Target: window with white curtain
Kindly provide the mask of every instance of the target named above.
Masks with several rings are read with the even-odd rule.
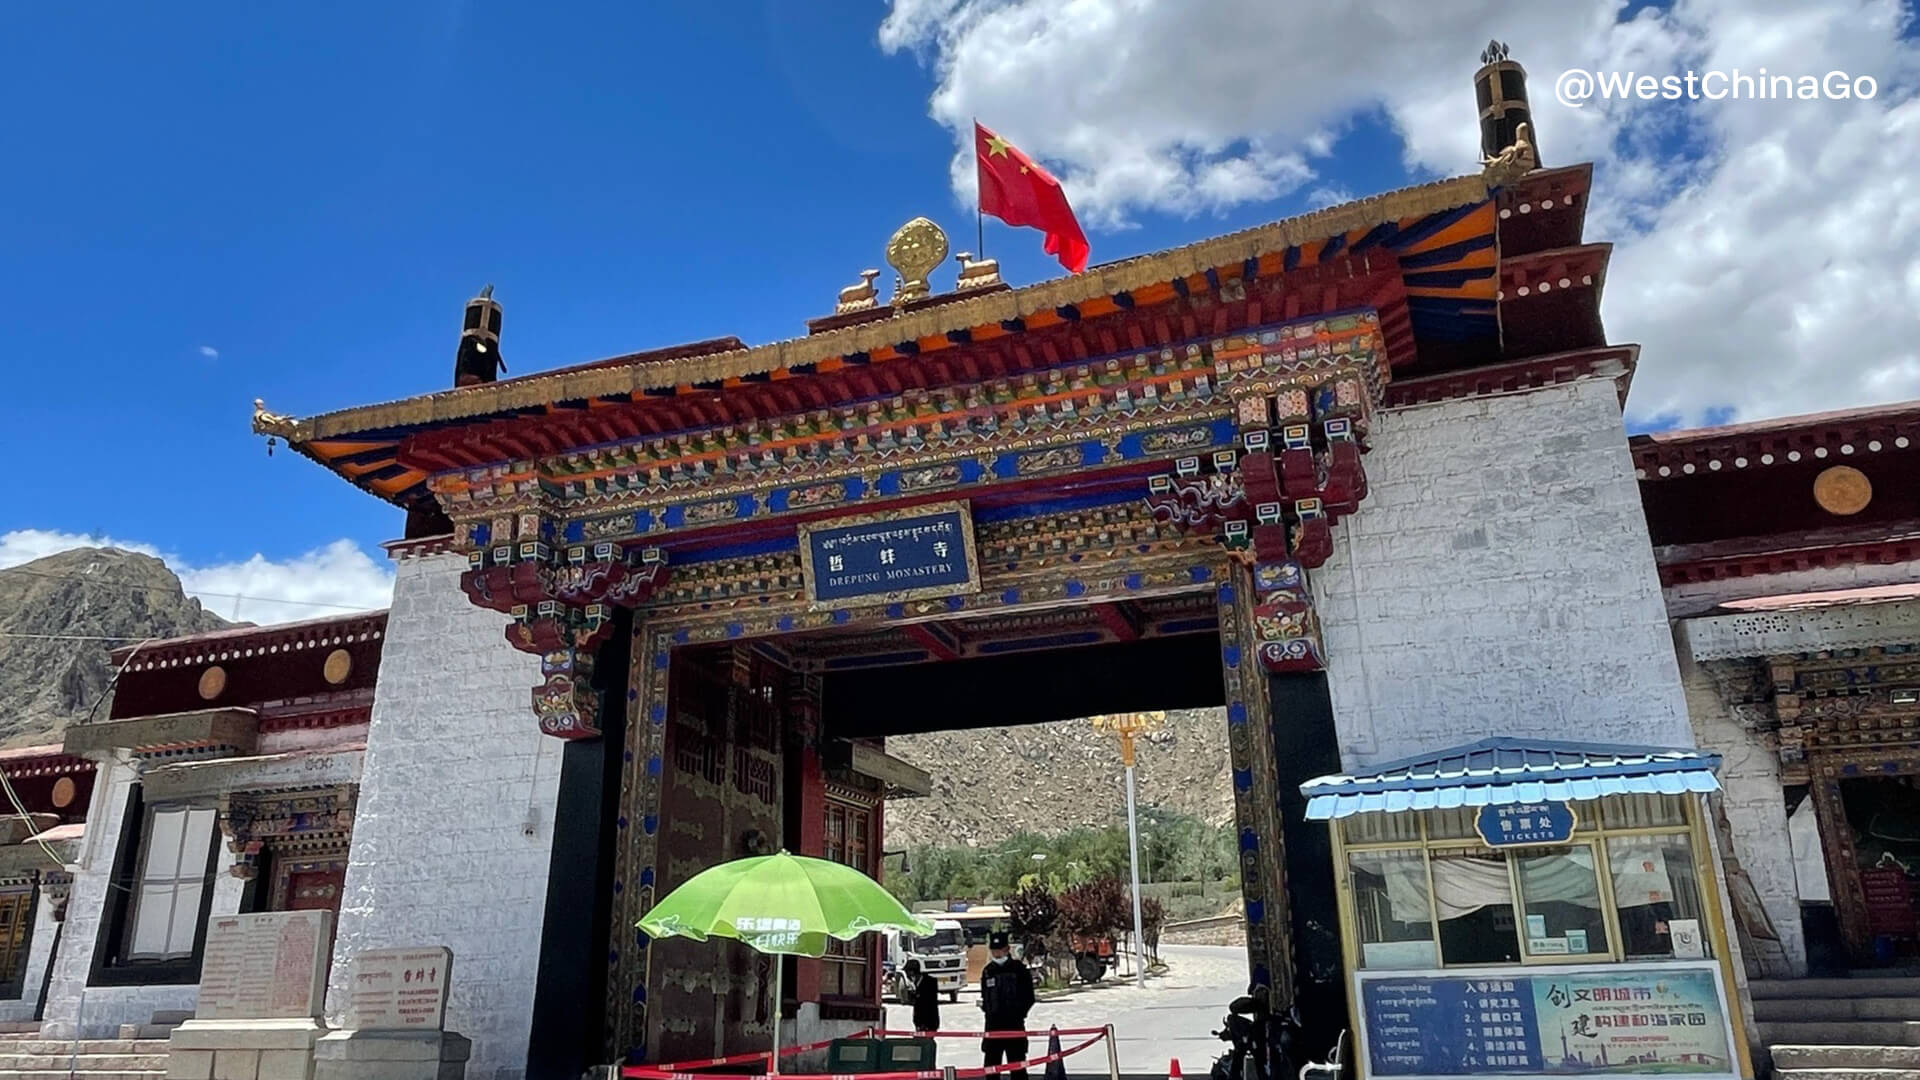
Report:
[[[169,807],[154,809],[149,816],[135,890],[128,951],[129,959],[162,961],[192,956],[209,879],[216,810],[208,807]]]
[[[1371,971],[1516,963],[1542,964],[1675,958],[1672,922],[1703,919],[1705,906],[1690,832],[1687,796],[1632,794],[1573,804],[1574,836],[1562,844],[1487,848],[1477,832],[1478,807],[1356,815],[1339,821],[1360,966]]]

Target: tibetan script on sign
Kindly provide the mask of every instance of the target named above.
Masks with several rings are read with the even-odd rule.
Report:
[[[1491,847],[1562,844],[1571,839],[1575,826],[1575,814],[1570,804],[1563,802],[1541,802],[1487,805],[1478,812],[1477,827],[1482,839]]]
[[[354,956],[345,1027],[354,1030],[440,1030],[444,1024],[452,952],[443,946],[368,950]]]
[[[800,549],[810,605],[817,610],[852,601],[897,602],[968,594],[979,590],[971,515],[965,503],[947,503],[799,526]]]

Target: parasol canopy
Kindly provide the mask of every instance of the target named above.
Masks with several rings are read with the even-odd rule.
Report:
[[[899,930],[919,934],[933,934],[933,924],[910,913],[879,884],[856,869],[833,861],[784,854],[735,860],[703,871],[660,900],[637,925],[654,938],[682,937],[700,941],[716,936],[738,940],[761,952],[816,957],[823,956],[829,939],[850,940],[869,931]]]
[[[654,938],[681,937],[703,942],[713,937],[736,939],[763,953],[818,957],[824,955],[829,939],[847,941],[869,931],[899,930],[924,935],[934,933],[932,924],[911,914],[877,882],[850,866],[815,858],[781,854],[736,860],[702,871],[660,900],[636,925]],[[778,1073],[781,964],[775,963],[773,995],[773,1049],[769,1071]]]

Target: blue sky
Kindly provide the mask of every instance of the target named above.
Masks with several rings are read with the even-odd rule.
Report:
[[[1059,167],[1089,224],[1095,262],[1166,246],[1456,170],[1472,155],[1471,71],[1486,28],[1466,25],[1437,95],[1389,70],[1378,88],[1312,90],[1311,78],[1244,102],[1182,83],[1185,61],[1155,62],[1171,35],[1156,32],[1112,52],[1085,38],[1105,22],[1064,18],[1052,0],[757,0],[709,5],[584,4],[549,7],[440,1],[398,5],[121,5],[90,19],[62,5],[9,5],[0,32],[0,135],[9,151],[0,178],[0,349],[11,392],[0,398],[0,442],[16,465],[0,536],[98,537],[146,545],[190,566],[281,565],[342,538],[365,554],[400,531],[399,514],[283,449],[271,459],[247,427],[252,399],[297,416],[446,387],[462,302],[488,281],[505,307],[504,352],[513,374],[724,333],[759,342],[794,335],[879,255],[888,233],[917,213],[942,221],[960,250],[974,247],[972,214],[951,183],[959,117],[972,113]],[[1036,234],[988,225],[987,246],[1016,284],[1057,275]],[[1699,394],[1661,397],[1642,413],[1695,422],[1757,411]],[[1616,130],[1570,114],[1542,138],[1546,149],[1617,145]],[[1234,76],[1226,32],[1197,27],[1181,46],[1221,52],[1208,75]],[[1414,117],[1437,98],[1451,127],[1440,152]],[[1094,64],[1065,94],[1046,91],[1066,56]],[[1583,30],[1602,51],[1621,14]],[[1672,205],[1656,196],[1632,208],[1655,219]],[[1248,163],[1258,180],[1226,190],[1218,177],[1246,175]]]

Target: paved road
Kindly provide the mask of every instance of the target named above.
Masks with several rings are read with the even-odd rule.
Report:
[[[1145,991],[1132,984],[1106,984],[1037,1004],[1028,1025],[1036,1030],[1051,1026],[1067,1028],[1115,1025],[1122,1073],[1165,1076],[1171,1059],[1178,1058],[1186,1077],[1203,1077],[1225,1045],[1208,1034],[1219,1026],[1228,1002],[1246,991],[1247,975],[1245,948],[1166,945],[1160,951],[1170,970],[1166,976],[1151,979]],[[961,1030],[978,1029],[980,1021],[976,994],[963,993],[958,1004],[942,1003],[942,1027]],[[972,1066],[981,1063],[978,1042],[942,1039],[940,1065]],[[1103,1075],[1108,1067],[1104,1051],[1099,1046],[1067,1060],[1070,1076]],[[911,1027],[911,1009],[903,1005],[887,1006],[889,1028],[904,1029]],[[1036,1041],[1031,1053],[1044,1054],[1044,1042]]]

